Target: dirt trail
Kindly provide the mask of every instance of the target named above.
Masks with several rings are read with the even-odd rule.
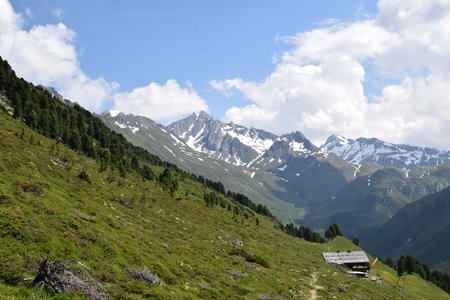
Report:
[[[312,277],[310,282],[310,286],[314,289],[311,290],[311,294],[309,299],[312,300],[318,299],[317,291],[323,289],[323,287],[315,284],[317,282],[318,278],[318,274],[316,273],[314,273],[310,276]]]

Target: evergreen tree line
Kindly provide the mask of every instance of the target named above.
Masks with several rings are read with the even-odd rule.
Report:
[[[329,226],[329,227],[325,232],[325,238],[329,240],[333,239],[338,236],[343,236],[343,235],[339,228],[337,224],[333,224]]]
[[[242,194],[226,190],[222,182],[218,181],[214,181],[206,179],[202,176],[197,176],[193,174],[190,174],[191,178],[196,181],[213,190],[220,194],[225,196],[233,201],[249,208],[253,211],[257,213],[271,218],[276,219],[267,207],[261,204],[256,204],[252,201],[246,196]],[[211,207],[212,203],[219,204],[215,201],[209,201],[207,205]],[[216,196],[207,196],[209,200],[209,198],[213,198]]]
[[[251,201],[248,197],[242,194],[229,191],[228,190],[227,195],[227,196],[232,199],[236,202],[248,207],[252,210],[261,215],[264,215],[271,218],[274,218],[269,209],[265,206],[261,204],[256,205],[255,203]]]
[[[217,194],[216,192],[212,191],[213,192],[208,192],[204,194],[204,200],[207,207],[213,207],[220,204],[221,207],[224,208],[227,206],[224,198]]]
[[[174,195],[175,191],[179,190],[178,189],[178,182],[176,178],[174,178],[172,174],[168,168],[166,168],[160,175],[158,179],[161,187],[162,187],[164,191],[169,191],[172,196]]]
[[[395,266],[393,259],[389,257],[384,260],[385,264],[397,270],[397,276],[402,276],[408,274],[417,274],[423,279],[431,282],[442,289],[448,293],[450,293],[450,275],[437,270],[433,270],[427,265],[419,261],[411,255],[401,255]]]
[[[224,195],[226,194],[226,191],[224,185],[219,181],[216,182],[209,179],[205,179],[202,175],[196,177],[196,181],[197,181],[205,186],[214,190]]]
[[[297,226],[292,223],[285,225],[280,224],[281,229],[288,234],[292,236],[302,238],[306,240],[306,241],[318,243],[324,243],[325,239],[318,233],[312,231],[309,227],[303,226]]]

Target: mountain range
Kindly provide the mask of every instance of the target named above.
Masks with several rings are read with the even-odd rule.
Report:
[[[324,153],[299,132],[279,136],[265,131],[229,123],[225,124],[203,112],[189,116],[166,127],[158,124],[154,127],[144,126],[148,121],[157,124],[149,120],[140,123],[133,115],[114,112],[108,112],[100,116],[106,125],[122,134],[135,144],[153,151],[170,162],[178,161],[183,167],[203,174],[207,172],[214,179],[223,181],[225,185],[244,193],[248,187],[254,187],[256,193],[249,194],[257,201],[263,202],[275,212],[288,210],[292,213],[278,215],[280,219],[290,221],[303,218],[308,211],[321,200],[327,200],[343,184],[354,177],[355,169],[352,165],[333,154]],[[157,148],[145,144],[156,134],[163,147]],[[272,199],[278,199],[289,206],[283,209],[279,207],[280,201],[273,203]],[[261,200],[261,195],[268,195],[270,201]]]
[[[397,212],[401,207],[431,193],[440,191],[450,184],[450,167],[445,153],[434,149],[392,144],[375,139],[359,139],[355,141],[338,136],[331,136],[323,146],[317,147],[300,132],[278,135],[262,130],[219,121],[205,112],[194,113],[186,118],[164,126],[142,117],[111,111],[100,115],[106,125],[122,134],[129,140],[188,170],[207,175],[267,206],[283,221],[307,225],[319,230],[326,228],[329,224],[338,223],[348,236],[357,235],[363,238],[374,232]],[[162,146],[148,145],[152,138],[157,138]]]
[[[356,164],[360,164],[369,162],[377,164],[384,167],[391,167],[401,169],[410,170],[419,167],[434,167],[450,161],[450,151],[441,151],[434,148],[420,147],[401,144],[393,144],[374,138],[359,138],[355,140],[346,138],[342,136],[331,135],[321,147],[322,149],[335,154],[349,162]]]

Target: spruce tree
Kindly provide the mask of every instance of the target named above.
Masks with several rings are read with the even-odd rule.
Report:
[[[397,263],[397,274],[399,277],[403,275],[406,271],[406,258],[403,256],[401,256]]]

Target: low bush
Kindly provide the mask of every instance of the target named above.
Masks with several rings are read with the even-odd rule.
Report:
[[[261,266],[266,268],[270,268],[270,265],[266,259],[260,256],[248,253],[245,249],[241,248],[234,248],[230,251],[230,255],[234,255],[243,257],[247,262],[259,264]]]

